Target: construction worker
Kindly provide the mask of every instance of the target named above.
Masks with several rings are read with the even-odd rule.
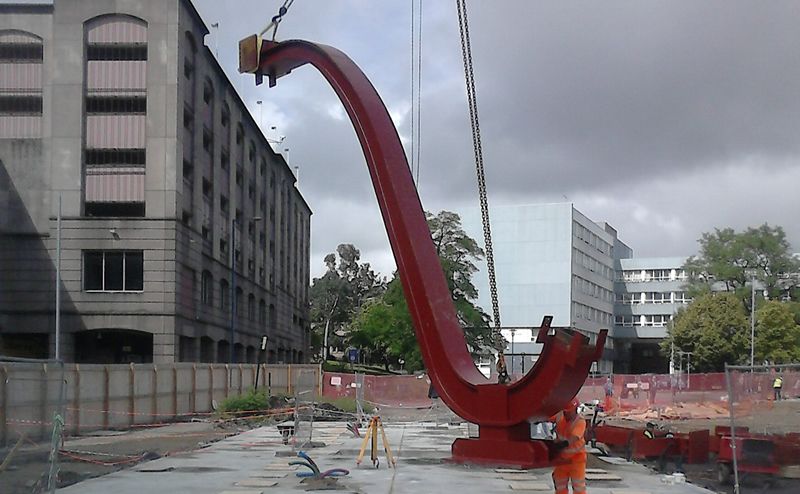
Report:
[[[605,399],[604,404],[604,410],[606,413],[610,413],[612,409],[613,405],[613,385],[612,376],[608,376],[604,388]]]
[[[586,488],[585,474],[587,457],[584,436],[586,428],[586,422],[578,413],[578,401],[573,399],[569,405],[565,408],[558,418],[556,424],[556,447],[560,450],[556,458],[557,464],[552,475],[556,494],[569,494],[568,484],[571,480],[573,494],[586,494]]]
[[[778,401],[782,400],[782,391],[783,379],[779,373],[775,378],[773,382],[774,400]]]

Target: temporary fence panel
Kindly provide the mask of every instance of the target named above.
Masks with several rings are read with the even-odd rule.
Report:
[[[58,453],[61,442],[65,413],[65,380],[63,364],[55,361],[43,361],[0,358],[0,459],[0,485],[3,493],[55,492],[59,470]]]
[[[293,445],[296,450],[302,450],[307,448],[311,443],[313,436],[313,428],[315,407],[319,399],[319,375],[315,369],[301,369],[295,375],[293,384],[295,408],[294,440]]]
[[[14,441],[20,428],[24,427],[29,432],[28,437],[43,437],[48,435],[52,403],[54,365],[58,365],[60,382],[64,384],[65,407],[64,412],[65,426],[68,433],[75,435],[101,429],[126,429],[132,427],[159,424],[194,415],[207,416],[227,397],[246,393],[253,389],[257,366],[250,364],[214,364],[200,363],[107,365],[95,364],[66,364],[54,363],[36,363],[13,361],[0,361],[0,439],[0,446]],[[292,383],[299,371],[308,371],[316,375],[318,386],[321,373],[319,365],[262,365],[259,379],[265,388],[270,381],[272,394],[292,394]],[[41,382],[52,383],[45,386]]]
[[[726,366],[727,395],[730,406],[729,413],[730,427],[719,430],[718,474],[721,480],[733,482],[735,493],[761,492],[761,486],[752,487],[741,479],[752,473],[766,474],[776,477],[797,477],[800,473],[800,401],[800,364],[788,365]]]

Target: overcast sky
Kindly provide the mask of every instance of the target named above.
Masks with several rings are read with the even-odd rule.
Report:
[[[800,1],[670,1],[582,2],[509,0],[468,2],[474,66],[490,205],[570,201],[592,220],[610,222],[639,257],[692,255],[702,232],[729,225],[737,229],[767,223],[784,226],[795,251],[800,251]],[[264,28],[283,2],[271,0],[193,0],[207,24],[221,23],[205,40],[210,48],[216,45],[221,63],[258,121],[257,99],[263,100],[263,128],[270,139],[284,135],[290,165],[299,167],[299,187],[314,212],[312,220],[312,276],[324,273],[323,257],[340,243],[354,243],[376,270],[388,275],[395,268],[361,151],[352,127],[333,91],[313,68],[305,67],[280,80],[276,88],[255,87],[252,76],[237,75],[237,40]],[[422,14],[421,127],[420,194],[427,211],[458,210],[478,203],[455,1],[425,2]],[[386,103],[409,153],[411,133],[411,1],[345,0],[296,0],[278,30],[278,40],[301,38],[331,45],[347,53],[366,73]]]

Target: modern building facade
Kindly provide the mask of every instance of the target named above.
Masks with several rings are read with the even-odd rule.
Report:
[[[189,0],[57,0],[51,5],[0,5],[0,252],[0,354],[39,357],[55,355],[55,292],[59,237],[57,221],[60,207],[61,355],[65,361],[90,362],[256,361],[301,362],[307,360],[309,343],[308,294],[311,210],[297,189],[295,177],[283,157],[273,151],[203,39],[209,31]],[[257,353],[264,335],[268,336],[267,355]]]
[[[614,322],[614,291],[615,262],[622,257],[630,257],[632,250],[618,238],[615,230],[607,224],[593,222],[573,207],[571,203],[492,206],[492,237],[503,334],[509,342],[531,342],[534,336],[530,328],[539,326],[544,315],[553,315],[553,326],[573,328],[588,336],[593,344],[601,329],[611,329]],[[470,236],[481,241],[483,237],[480,214],[477,208],[463,211],[462,225]],[[481,268],[473,280],[479,291],[478,305],[491,315],[491,304],[486,271]],[[608,338],[602,361],[598,363],[597,372],[611,372],[615,355],[613,338]]]
[[[680,257],[664,258],[620,259],[617,265],[615,284],[615,313],[614,336],[619,354],[617,370],[625,373],[669,372],[669,361],[660,353],[659,344],[667,335],[667,326],[678,309],[691,302],[684,288],[686,281],[686,274],[683,268],[686,258]]]
[[[686,258],[634,258],[632,249],[618,238],[617,231],[608,224],[592,222],[570,203],[492,206],[492,233],[503,334],[508,343],[505,349],[507,363],[518,373],[530,368],[541,351],[540,345],[532,343],[532,327],[538,327],[543,315],[554,315],[553,326],[577,329],[593,341],[600,329],[609,329],[609,337],[603,359],[595,370],[599,372],[669,372],[669,361],[659,352],[659,344],[666,336],[666,326],[678,309],[691,302],[683,288],[687,277],[682,268]],[[479,241],[484,238],[478,209],[469,209],[461,216],[465,232]],[[486,271],[482,267],[473,279],[479,290],[478,304],[491,315],[491,306]]]

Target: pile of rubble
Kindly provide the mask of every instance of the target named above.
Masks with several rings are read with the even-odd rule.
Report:
[[[724,418],[729,416],[729,411],[726,406],[708,402],[710,403],[694,403],[676,404],[672,406],[642,408],[629,410],[621,410],[615,415],[633,420],[648,421],[655,419],[680,420],[691,419],[715,419]]]

